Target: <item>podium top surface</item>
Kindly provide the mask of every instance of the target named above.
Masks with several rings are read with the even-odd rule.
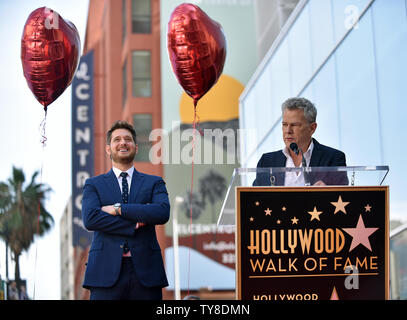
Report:
[[[251,168],[234,168],[234,175],[237,174],[259,173],[276,172],[274,173],[289,172],[301,172],[305,171],[310,172],[367,172],[382,172],[387,174],[389,170],[389,166],[383,165],[378,166],[340,166],[318,167],[305,167],[307,168],[299,167],[273,167]]]
[[[282,167],[260,168],[235,168],[230,181],[218,219],[218,225],[235,225],[235,187],[244,187],[259,186],[263,187],[318,186],[379,186],[383,184],[389,171],[389,167],[384,165],[378,166],[352,166],[330,167]]]

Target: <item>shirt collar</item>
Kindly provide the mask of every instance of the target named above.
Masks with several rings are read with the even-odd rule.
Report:
[[[311,157],[314,146],[314,143],[312,139],[311,138],[311,142],[306,152],[304,152],[304,156],[308,161]],[[286,157],[287,158],[291,157],[290,155],[287,147],[285,147],[282,151],[283,153]]]
[[[117,179],[119,179],[121,172],[124,172],[119,169],[113,166],[112,169]],[[131,167],[126,171],[131,181],[134,171],[134,166]]]

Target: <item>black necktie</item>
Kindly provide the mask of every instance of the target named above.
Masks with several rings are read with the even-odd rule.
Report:
[[[128,194],[129,188],[127,180],[127,172],[121,172],[120,175],[122,178],[122,199],[123,203],[128,203]],[[130,249],[129,250],[127,239],[123,247],[123,251],[126,255]]]
[[[128,194],[129,188],[127,180],[127,172],[123,172],[119,175],[122,177],[122,197],[123,203],[128,203]]]

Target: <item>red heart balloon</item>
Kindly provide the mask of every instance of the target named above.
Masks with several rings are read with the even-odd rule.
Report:
[[[24,75],[29,87],[38,101],[43,105],[45,110],[47,110],[47,106],[57,99],[70,84],[72,80],[79,61],[80,44],[80,40],[77,28],[69,21],[65,21],[57,12],[45,7],[37,9],[30,14],[25,24],[21,42],[21,58]]]
[[[203,11],[198,6],[191,4],[182,4],[175,8],[170,18],[168,25],[168,42],[167,44],[169,55],[173,70],[180,84],[188,95],[193,98],[195,104],[216,83],[222,73],[226,56],[226,42],[221,25],[213,20]]]

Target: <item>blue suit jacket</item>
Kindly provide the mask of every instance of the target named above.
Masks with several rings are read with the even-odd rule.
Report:
[[[314,146],[309,166],[314,167],[346,166],[346,157],[343,152],[321,144],[315,139],[313,138]],[[346,172],[310,172],[310,179],[311,185],[315,183],[319,180],[321,180],[328,185],[348,185],[348,180]],[[257,165],[257,168],[281,167],[285,167],[287,159],[282,150],[263,154]],[[269,173],[258,173],[254,182],[253,183],[254,186],[266,186],[271,185]],[[285,178],[285,173],[275,173],[275,185],[280,186],[284,186]]]
[[[128,204],[122,204],[121,216],[114,216],[102,211],[100,207],[122,202],[122,198],[119,183],[114,173],[112,169],[108,173],[87,179],[83,188],[82,215],[84,226],[89,230],[94,232],[83,284],[84,288],[95,287],[110,287],[117,281],[120,271],[124,243],[127,242],[131,252],[132,258],[138,278],[145,287],[164,287],[168,285],[159,244],[156,237],[155,225],[166,223],[169,218],[170,206],[164,181],[161,177],[144,174],[135,170],[132,178]],[[144,222],[145,226],[135,229],[137,222]]]

